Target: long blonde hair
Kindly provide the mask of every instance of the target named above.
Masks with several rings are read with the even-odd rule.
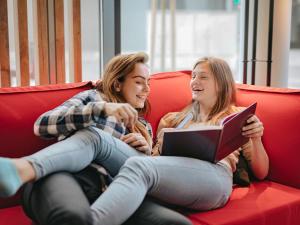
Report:
[[[127,54],[118,55],[112,58],[108,63],[105,69],[103,74],[102,79],[97,85],[96,89],[103,94],[106,101],[116,103],[124,103],[126,102],[124,98],[121,93],[116,90],[116,83],[119,82],[121,83],[125,81],[127,75],[133,71],[137,63],[141,63],[146,64],[148,60],[147,54],[140,52],[139,53]],[[150,145],[152,145],[152,139],[146,127],[138,120],[136,124],[135,124],[132,132],[137,132],[142,134]],[[147,98],[143,108],[137,109],[140,116],[146,115],[150,110],[150,104]]]
[[[218,92],[217,96],[217,100],[211,111],[208,116],[208,120],[204,123],[211,124],[218,124],[221,119],[226,116],[232,113],[237,111],[237,108],[234,106],[236,101],[236,91],[235,84],[231,70],[227,62],[221,59],[213,57],[205,57],[198,60],[193,66],[193,70],[200,64],[207,64],[215,80],[217,87]],[[192,101],[192,103],[186,107],[179,113],[177,115],[172,122],[172,126],[177,126],[186,116],[190,111],[193,115],[193,122],[200,122],[199,114],[200,108],[198,101]]]

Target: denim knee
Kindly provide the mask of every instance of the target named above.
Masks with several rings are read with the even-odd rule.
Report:
[[[127,159],[120,172],[120,176],[124,171],[124,176],[137,177],[139,181],[144,183],[146,186],[148,190],[157,183],[158,175],[156,171],[156,169],[153,165],[151,161],[153,159],[150,157],[145,157],[135,156],[128,159]]]

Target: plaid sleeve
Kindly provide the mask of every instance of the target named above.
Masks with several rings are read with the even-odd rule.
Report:
[[[103,111],[105,103],[101,98],[99,93],[95,90],[88,90],[79,93],[62,104],[54,109],[44,113],[37,119],[34,125],[34,132],[37,136],[41,136],[47,138],[62,136],[68,136],[75,131],[89,126],[93,124],[95,120],[99,117],[103,117],[104,113]]]

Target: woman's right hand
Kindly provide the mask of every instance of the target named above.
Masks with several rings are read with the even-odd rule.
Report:
[[[143,136],[139,133],[129,133],[129,134],[122,136],[121,139],[123,141],[129,145],[137,150],[146,154],[149,155],[151,151],[151,149],[149,145],[144,136]]]
[[[104,113],[108,116],[114,116],[117,120],[117,121],[121,123],[121,122],[124,123],[125,126],[129,128],[132,128],[136,122],[138,118],[138,114],[137,112],[130,104],[126,103],[106,103],[104,107]]]

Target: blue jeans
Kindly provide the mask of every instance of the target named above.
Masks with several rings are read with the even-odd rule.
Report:
[[[94,224],[109,225],[120,224],[128,218],[139,206],[147,193],[153,197],[164,202],[196,210],[208,210],[222,207],[228,200],[232,191],[232,171],[227,167],[220,163],[216,164],[191,158],[157,156],[159,157],[132,157],[128,159],[106,191],[91,206]]]
[[[38,179],[52,173],[60,171],[77,172],[85,168],[92,162],[102,165],[109,172],[111,176],[115,176],[119,171],[120,167],[124,164],[127,159],[132,156],[145,156],[144,154],[139,152],[122,141],[114,137],[110,134],[95,127],[90,127],[77,131],[75,134],[64,140],[56,143],[32,155],[31,155],[24,158],[31,162],[35,170],[37,179]]]

